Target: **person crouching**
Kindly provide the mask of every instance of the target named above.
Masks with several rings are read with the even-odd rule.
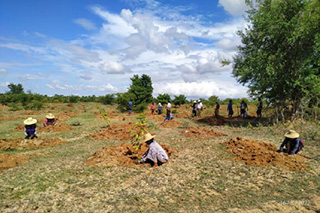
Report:
[[[25,139],[32,139],[37,138],[36,134],[37,130],[36,132],[37,125],[36,127],[37,120],[32,118],[33,117],[30,117],[24,121],[25,129],[24,131],[26,136]]]
[[[167,153],[165,151],[154,139],[156,136],[149,133],[146,133],[144,136],[143,142],[145,142],[149,147],[147,151],[142,157],[142,159],[137,163],[150,163],[151,166],[159,166],[167,162],[169,158],[168,157]]]
[[[285,134],[285,138],[278,151],[279,152],[284,152],[290,154],[288,155],[293,155],[299,153],[297,152],[301,151],[304,145],[304,141],[300,139],[299,140],[299,135],[296,131],[292,130],[290,130]]]
[[[53,114],[52,113],[48,113],[50,114],[46,115],[46,117],[44,121],[44,126],[46,127],[50,125],[54,126],[55,125],[57,120]]]

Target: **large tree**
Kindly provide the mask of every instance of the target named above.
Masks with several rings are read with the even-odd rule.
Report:
[[[11,90],[7,93],[13,94],[17,94],[24,93],[24,90],[22,84],[18,84],[10,83],[8,86],[8,88]]]
[[[257,0],[252,3],[252,1],[246,0],[251,9],[247,12],[248,28],[239,32],[242,41],[242,45],[238,47],[238,53],[234,59],[233,73],[239,83],[246,84],[249,88],[249,92],[252,97],[265,97],[282,112],[282,110],[286,102],[292,103],[292,113],[295,114],[300,107],[302,100],[309,101],[319,99],[320,93],[320,5],[319,0]]]
[[[120,109],[120,111],[124,111],[128,109],[128,104],[130,100],[132,101],[135,107],[134,108],[135,111],[140,112],[144,109],[146,104],[151,102],[153,98],[152,94],[153,90],[151,78],[147,75],[143,74],[140,78],[138,75],[134,75],[131,79],[132,83],[130,87],[126,93],[118,93],[117,96],[117,103],[119,104],[118,109]]]

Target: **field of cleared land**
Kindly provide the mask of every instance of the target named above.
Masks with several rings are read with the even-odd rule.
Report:
[[[247,119],[238,117],[226,119],[226,106],[221,106],[221,113],[224,117],[218,119],[213,117],[214,108],[206,108],[201,118],[192,118],[189,106],[185,105],[178,108],[174,108],[176,115],[174,120],[163,123],[164,115],[150,115],[149,111],[145,112],[149,129],[152,133],[157,135],[156,141],[166,146],[171,155],[168,163],[155,168],[132,164],[124,158],[130,159],[130,137],[127,133],[136,121],[136,114],[130,116],[126,113],[119,113],[114,106],[107,106],[91,103],[79,104],[50,104],[42,111],[11,111],[5,106],[0,106],[0,212],[172,212],[320,212],[320,138],[319,123],[300,121],[290,124],[271,125],[254,117]],[[284,133],[289,128],[294,128],[305,142],[305,147],[301,154],[293,157],[275,152],[282,142]],[[38,119],[38,139],[24,141],[23,120],[30,116]],[[56,127],[47,129],[43,128],[41,123],[48,112],[52,112],[59,119]],[[101,107],[107,112],[111,124],[108,128],[100,112]],[[249,115],[255,116],[255,107],[249,106]]]

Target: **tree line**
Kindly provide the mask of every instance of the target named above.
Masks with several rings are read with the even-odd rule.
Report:
[[[26,109],[39,110],[43,108],[45,103],[68,103],[89,102],[93,102],[105,104],[105,105],[118,104],[118,109],[123,112],[128,110],[128,104],[130,100],[134,103],[134,112],[141,112],[149,106],[152,102],[156,104],[160,103],[163,105],[169,102],[176,106],[190,103],[194,100],[187,100],[186,96],[181,94],[172,98],[169,94],[160,94],[156,97],[152,97],[153,88],[151,78],[145,74],[140,77],[138,75],[134,75],[131,79],[132,83],[126,93],[107,94],[103,96],[85,96],[69,95],[71,96],[57,95],[51,96],[31,93],[31,91],[25,92],[22,84],[17,84],[11,83],[8,85],[9,91],[3,94],[0,94],[0,104],[9,106],[13,110]],[[201,98],[203,104],[209,107],[213,107],[218,100],[222,104],[227,104],[230,99],[221,100],[216,96],[212,96],[207,99]],[[241,99],[232,99],[235,105],[240,105]],[[244,98],[245,102],[256,104],[256,101]]]

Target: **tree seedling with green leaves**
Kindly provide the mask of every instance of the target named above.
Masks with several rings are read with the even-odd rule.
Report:
[[[131,142],[133,149],[137,152],[141,147],[141,138],[142,138],[144,134],[148,132],[146,119],[146,115],[142,113],[139,115],[137,115],[137,121],[134,125],[128,132],[128,134],[131,134]],[[139,154],[135,153],[135,156],[138,157],[138,155]]]
[[[109,127],[111,122],[110,121],[108,117],[108,113],[103,109],[100,109],[100,113],[101,113],[106,124],[106,127]]]

